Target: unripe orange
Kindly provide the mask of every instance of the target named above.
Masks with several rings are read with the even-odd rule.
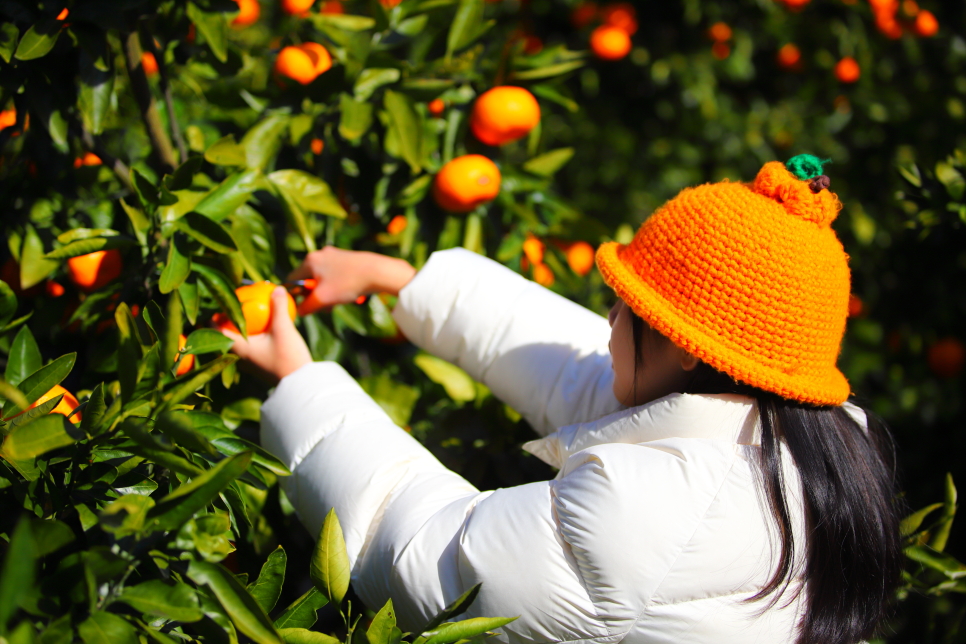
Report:
[[[407,218],[403,215],[396,215],[389,223],[387,227],[387,232],[392,235],[395,235],[403,232],[407,228],[408,222]]]
[[[152,77],[158,74],[158,64],[154,55],[150,52],[143,52],[141,56],[141,65],[147,77]]]
[[[108,249],[74,257],[67,260],[68,277],[78,288],[86,292],[91,292],[101,288],[121,275],[123,264],[121,253],[116,249]]]
[[[500,191],[501,177],[499,169],[491,160],[481,155],[473,154],[462,156],[452,160],[443,166],[434,179],[433,188],[434,199],[443,208],[451,212],[462,213],[471,211],[496,197]]]
[[[605,25],[597,28],[590,34],[590,48],[598,58],[611,61],[624,58],[630,51],[632,46],[630,37],[626,31],[616,27]]]
[[[523,251],[528,261],[535,265],[541,264],[543,260],[545,249],[544,242],[531,235],[523,242]]]
[[[315,0],[281,0],[281,6],[283,11],[291,15],[302,16],[306,15],[314,3]]]
[[[194,366],[195,360],[195,356],[192,354],[182,354],[180,359],[177,363],[176,376],[181,376],[191,371]],[[182,333],[179,337],[179,349],[185,349],[187,338]]]
[[[36,401],[30,405],[27,409],[33,409],[54,398],[63,394],[63,399],[49,412],[69,416],[79,406],[79,402],[73,394],[60,385],[56,385],[44,394]],[[71,420],[75,422],[82,420],[82,412],[78,412]]]
[[[529,133],[540,122],[540,109],[539,104],[532,94],[524,88],[512,86],[502,86],[492,88],[477,98],[471,115],[470,126],[475,136],[481,141],[489,145],[503,145],[518,139]]]
[[[443,114],[446,106],[444,101],[440,98],[436,98],[429,103],[427,107],[428,110],[431,115],[437,117]]]
[[[570,246],[566,252],[566,257],[569,265],[573,271],[579,275],[583,276],[589,273],[594,266],[595,256],[595,252],[592,246],[586,242],[582,241],[578,241]]]
[[[244,27],[256,23],[260,16],[260,5],[258,0],[235,0],[239,8],[239,13],[233,20],[231,24],[235,27]]]
[[[638,23],[636,17],[636,11],[632,4],[628,2],[620,2],[615,4],[609,5],[604,7],[601,12],[601,17],[604,24],[619,28],[632,35],[638,31]]]
[[[787,43],[780,48],[777,54],[777,60],[780,66],[787,69],[791,69],[797,66],[801,59],[801,53],[798,47],[792,43]]]
[[[271,295],[277,285],[268,281],[239,287],[235,292],[241,306],[249,335],[255,335],[263,333],[268,330],[272,319],[271,302]],[[222,314],[216,316],[213,320],[217,328],[225,328],[238,332],[237,327]],[[289,316],[294,321],[296,317],[296,305],[291,295],[287,295]]]
[[[543,263],[533,265],[533,277],[534,281],[543,286],[548,288],[553,285],[555,278],[551,269]]]
[[[953,378],[960,374],[966,360],[966,349],[961,341],[953,336],[939,340],[928,348],[927,361],[931,370],[938,376],[944,378]]]
[[[856,60],[851,57],[844,57],[836,65],[834,71],[835,75],[840,82],[847,83],[853,83],[857,81],[862,73]]]
[[[916,16],[915,22],[913,28],[916,34],[922,37],[930,37],[934,35],[938,32],[939,26],[938,22],[934,15],[929,10],[921,10]]]

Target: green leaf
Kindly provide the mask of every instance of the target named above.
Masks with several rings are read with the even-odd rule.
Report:
[[[254,170],[266,170],[274,159],[284,139],[284,133],[288,126],[289,116],[282,114],[273,114],[262,120],[246,133],[241,143],[245,150],[247,168]]]
[[[28,224],[25,228],[25,234],[20,258],[21,270],[21,287],[26,290],[41,282],[60,266],[60,262],[48,260],[44,256],[44,247],[42,241],[32,225]]]
[[[5,22],[0,25],[0,57],[5,62],[9,64],[12,57],[17,46],[19,35],[19,31],[13,22]]]
[[[393,380],[388,371],[381,371],[377,374],[359,379],[359,383],[362,387],[389,416],[395,424],[401,427],[408,426],[414,406],[420,395],[418,389]]]
[[[258,644],[281,644],[281,639],[264,611],[233,575],[220,565],[202,561],[192,561],[189,565],[187,574],[196,584],[208,586],[212,591],[237,628]]]
[[[25,460],[35,458],[50,451],[73,444],[82,435],[62,414],[48,414],[25,424],[17,426],[3,441],[1,450],[3,454],[17,460]]]
[[[937,509],[943,507],[943,503],[934,503],[919,510],[905,517],[900,524],[900,534],[904,537],[910,536],[918,530],[926,517]]]
[[[484,4],[483,0],[461,0],[458,7],[447,37],[446,56],[448,60],[453,53],[471,43],[478,28],[483,22]]]
[[[934,530],[930,539],[929,546],[935,550],[940,552],[945,549],[957,508],[957,500],[958,494],[951,474],[947,473],[945,480],[945,496],[942,515],[937,526]]]
[[[375,20],[364,16],[344,14],[317,14],[313,13],[310,17],[316,27],[320,29],[329,26],[346,31],[362,31],[370,29],[375,26]]]
[[[159,291],[163,294],[170,293],[181,285],[190,273],[192,266],[189,250],[186,241],[182,235],[176,234],[170,239],[167,263],[161,273],[158,285]]]
[[[37,557],[43,557],[56,551],[75,540],[74,532],[67,524],[55,519],[34,519],[31,524],[31,531],[33,536]]]
[[[144,210],[152,213],[159,203],[159,189],[148,179],[140,172],[136,168],[132,168],[130,172],[131,181],[138,196]]]
[[[952,198],[957,200],[961,198],[966,188],[966,180],[959,171],[955,169],[951,163],[945,162],[938,162],[935,169],[937,179],[946,187],[947,191]]]
[[[169,191],[176,191],[190,189],[193,183],[195,175],[202,169],[204,162],[204,157],[195,155],[190,157],[178,166],[173,173],[164,177],[162,183]]]
[[[188,585],[178,582],[170,584],[156,578],[133,586],[126,586],[117,598],[140,612],[181,622],[194,622],[200,620],[204,615],[200,608],[198,598],[194,590]]]
[[[66,245],[56,249],[45,255],[45,259],[56,260],[60,260],[87,254],[103,250],[115,249],[136,246],[137,242],[130,238],[118,236],[112,236],[108,237],[95,237],[74,241]]]
[[[262,566],[258,577],[256,581],[248,585],[247,589],[262,609],[268,614],[274,609],[282,590],[287,562],[287,557],[284,549],[279,545],[269,556]]]
[[[224,353],[231,348],[233,341],[218,331],[211,329],[199,329],[192,332],[187,338],[186,345],[184,349],[184,353],[189,354]]]
[[[122,302],[115,311],[115,321],[119,332],[118,363],[117,371],[121,392],[122,403],[127,403],[133,398],[138,383],[138,364],[143,356],[140,343],[137,336],[135,320],[127,304]]]
[[[127,494],[113,501],[103,508],[101,512],[99,522],[102,529],[113,534],[118,538],[139,534],[144,530],[144,524],[149,510],[154,507],[155,503],[151,497],[138,494]]]
[[[215,165],[234,166],[244,166],[246,162],[245,148],[235,141],[234,135],[229,134],[213,144],[205,151],[204,158],[209,162]]]
[[[215,220],[220,220],[233,214],[241,205],[245,204],[256,190],[264,186],[264,177],[260,170],[250,170],[232,174],[213,190],[204,196],[194,207],[195,211]]]
[[[375,616],[366,632],[366,638],[370,644],[393,644],[399,640],[393,638],[393,633],[399,630],[396,627],[396,618],[391,599],[390,599]]]
[[[175,530],[211,503],[222,490],[246,471],[252,459],[251,453],[244,453],[224,459],[212,468],[197,476],[188,483],[178,487],[148,511],[146,524],[148,528],[159,531]]]
[[[112,613],[98,611],[93,613],[77,627],[78,633],[85,644],[139,644],[135,629],[124,619]]]
[[[105,414],[107,408],[104,396],[104,387],[103,383],[99,383],[92,391],[83,412],[83,418],[81,424],[81,430],[85,433],[91,435],[99,434],[98,427]]]
[[[304,171],[292,169],[275,171],[268,175],[269,180],[283,195],[286,199],[290,199],[305,211],[344,218],[348,215],[333,193],[327,183],[321,179]]]
[[[40,23],[33,25],[23,35],[16,49],[14,57],[20,60],[31,60],[42,57],[49,53],[56,43],[60,33],[60,26],[57,21],[45,20]]]
[[[30,404],[20,391],[13,385],[3,380],[0,380],[0,398],[10,401],[14,404],[26,408]]]
[[[414,358],[415,364],[434,382],[443,386],[449,396],[457,402],[467,402],[475,399],[476,395],[475,381],[464,371],[455,365],[439,358],[422,352]]]
[[[213,455],[217,453],[206,437],[199,433],[183,413],[169,411],[158,415],[155,424],[155,428],[163,433],[173,442],[193,452]]]
[[[286,608],[284,612],[275,620],[274,625],[277,629],[302,628],[307,629],[312,627],[317,622],[317,611],[328,604],[328,599],[313,586],[294,602]]]
[[[195,263],[193,269],[214,297],[228,314],[230,319],[239,329],[243,335],[247,335],[247,328],[241,306],[233,289],[224,274],[203,264]]]
[[[390,118],[391,125],[394,129],[399,142],[401,156],[410,166],[411,171],[415,174],[421,169],[421,152],[420,152],[422,127],[419,115],[415,110],[409,97],[401,93],[387,90],[384,95],[384,104]],[[478,3],[482,9],[482,0],[468,0],[469,2]]]
[[[347,592],[350,580],[350,566],[341,526],[333,508],[329,512],[324,521],[310,564],[310,576],[316,588],[326,596],[332,604],[339,605]]]
[[[95,135],[100,135],[103,131],[105,122],[111,103],[114,87],[115,76],[113,69],[103,70],[98,68],[97,61],[82,47],[80,57],[80,79],[77,104],[85,128]]]
[[[447,620],[463,613],[467,611],[469,607],[479,594],[481,584],[476,584],[452,602],[422,629],[419,633],[424,633],[432,630]]]
[[[394,83],[400,79],[400,70],[393,68],[367,68],[362,71],[356,81],[353,91],[356,101],[366,101],[378,88],[388,84]]]
[[[18,307],[18,301],[16,296],[11,287],[6,282],[0,281],[0,325],[6,324],[15,314]],[[19,274],[17,278],[19,283]]]
[[[373,105],[368,102],[356,100],[344,92],[340,97],[340,118],[338,130],[341,137],[349,141],[356,141],[368,131],[373,121]]]
[[[28,326],[23,326],[14,338],[9,350],[4,376],[5,381],[14,386],[18,385],[29,375],[35,372],[43,366],[41,354],[36,341]]]
[[[230,234],[223,226],[209,218],[196,212],[190,212],[174,222],[177,228],[205,246],[219,253],[226,254],[236,251],[237,247],[232,239]]]
[[[158,408],[158,412],[163,411],[178,403],[186,397],[198,390],[229,366],[235,363],[239,357],[235,355],[225,355],[215,359],[192,372],[192,376],[187,380],[178,382],[162,396],[162,404]]]
[[[966,566],[951,556],[947,554],[937,551],[930,547],[925,545],[908,546],[904,551],[907,557],[929,568],[940,572],[952,579],[958,579],[966,577]]]
[[[575,60],[539,68],[513,72],[512,79],[517,80],[533,80],[547,78],[564,74],[580,68],[585,65],[585,61],[579,60]]]
[[[533,174],[548,177],[552,176],[561,168],[573,157],[575,152],[574,148],[568,147],[554,150],[533,158],[523,164],[523,169]]]
[[[469,619],[458,622],[446,622],[431,631],[426,632],[413,643],[415,644],[448,644],[462,640],[470,639],[490,632],[516,619],[516,617],[506,618],[493,618],[482,617]]]
[[[33,588],[35,576],[36,549],[27,516],[21,516],[12,533],[0,573],[0,631],[5,631],[7,623],[17,610],[19,599],[23,593]]]
[[[287,628],[279,631],[279,634],[285,644],[341,644],[340,640],[336,638],[317,631],[313,631],[302,628]]]
[[[18,386],[29,404],[34,402],[56,385],[60,383],[70,372],[76,360],[77,353],[72,353],[60,357],[36,371],[22,381]],[[2,414],[3,418],[9,418],[24,410],[23,406],[11,404],[9,400],[4,406]]]
[[[182,305],[184,314],[191,324],[195,324],[199,313],[200,305],[200,296],[198,286],[196,283],[186,281],[177,287],[177,291]]]
[[[218,60],[224,63],[227,59],[228,24],[224,14],[220,12],[203,12],[194,2],[188,2],[186,8],[188,17],[195,25],[198,31],[205,39],[212,52]]]

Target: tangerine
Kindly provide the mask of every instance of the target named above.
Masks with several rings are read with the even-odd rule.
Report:
[[[321,4],[320,11],[321,14],[344,14],[344,9],[341,0],[327,0]]]
[[[712,45],[712,56],[718,60],[723,60],[727,58],[730,54],[730,48],[728,44],[724,42],[718,41]]]
[[[260,16],[260,5],[258,0],[234,0],[240,9],[237,15],[231,22],[233,27],[243,27],[248,26],[257,22]]]
[[[48,280],[45,284],[45,291],[46,295],[52,298],[57,298],[62,296],[65,292],[65,288],[59,282],[52,280]]]
[[[67,8],[63,8],[59,13],[56,18],[57,21],[61,21],[66,20],[69,14],[69,10]]]
[[[379,0],[380,4],[386,9],[391,9],[400,4],[403,0]]]
[[[331,69],[332,65],[332,59],[330,54],[324,46],[315,42],[306,42],[301,45],[301,48],[308,53],[313,60],[314,67],[314,71],[317,76]]]
[[[87,152],[80,157],[74,159],[74,168],[79,168],[83,166],[96,166],[102,164],[102,160],[95,154],[91,152]]]
[[[622,59],[630,52],[632,46],[629,34],[622,29],[608,25],[604,25],[595,29],[590,35],[590,48],[599,59],[611,61]]]
[[[575,8],[571,14],[571,22],[575,28],[580,29],[590,24],[597,17],[598,8],[595,2],[582,2]]]
[[[544,243],[540,240],[532,235],[529,235],[523,244],[523,251],[528,261],[535,265],[541,264],[543,260],[545,249]]]
[[[49,413],[54,413],[69,416],[79,406],[79,402],[75,396],[69,391],[60,385],[55,385],[27,408],[27,410],[33,409],[58,396],[63,395],[63,397]],[[78,421],[82,420],[82,411],[74,415],[73,420]]]
[[[966,349],[961,341],[954,337],[948,337],[939,340],[928,349],[927,358],[928,365],[935,375],[944,378],[952,378],[958,376],[966,362]]]
[[[502,145],[516,140],[528,134],[540,121],[540,106],[532,94],[524,88],[513,86],[499,86],[489,90],[477,98],[471,115],[470,126],[475,136],[481,141],[489,145]]]
[[[180,360],[178,360],[178,356],[174,357],[177,364],[176,375],[179,377],[187,373],[193,369],[195,361],[195,356],[192,354],[180,354]],[[185,348],[187,339],[183,334],[179,334],[179,350]]]
[[[387,227],[387,232],[392,235],[400,234],[407,228],[408,222],[407,218],[403,215],[396,215],[389,223]]]
[[[300,16],[301,17],[306,15],[316,0],[281,0],[281,7],[284,12],[290,15]]]
[[[636,16],[636,11],[632,4],[625,2],[620,2],[603,7],[601,13],[601,17],[604,24],[622,29],[632,36],[638,29],[638,22]]]
[[[840,82],[847,83],[855,83],[859,78],[861,74],[861,70],[859,65],[855,59],[851,57],[843,57],[836,65],[834,71],[835,75]]]
[[[524,43],[523,52],[527,55],[535,55],[540,53],[544,47],[543,41],[539,37],[532,35],[527,35],[523,37]]]
[[[320,155],[324,148],[324,141],[319,138],[313,138],[310,143],[310,149],[314,155]]]
[[[444,101],[440,98],[436,98],[429,102],[427,108],[430,114],[435,117],[442,115],[445,110],[446,105]]]
[[[146,76],[150,78],[158,74],[158,68],[159,70],[157,61],[154,55],[150,52],[142,52],[141,59],[141,65]]]
[[[533,265],[533,277],[534,281],[543,286],[548,288],[553,285],[555,278],[551,269],[543,263]]]
[[[478,154],[472,154],[458,157],[445,164],[436,175],[433,185],[433,196],[437,203],[446,210],[458,213],[468,212],[493,199],[499,194],[501,182],[501,174],[498,168],[490,159]]]
[[[927,10],[920,10],[916,16],[913,29],[916,34],[921,37],[929,37],[933,36],[938,32],[939,24],[933,13]]]
[[[0,111],[0,130],[10,127],[16,124],[17,116],[15,109],[9,109]]]
[[[708,34],[712,40],[719,42],[723,42],[731,40],[733,34],[732,30],[728,24],[724,22],[718,22],[709,27]]]
[[[121,275],[123,267],[123,261],[120,251],[115,249],[97,251],[87,254],[74,257],[67,260],[68,278],[82,291],[91,292],[101,288]]]
[[[274,71],[278,74],[294,80],[303,85],[309,85],[317,76],[315,69],[316,60],[305,50],[301,47],[295,46],[287,46],[279,52],[274,65]]]
[[[249,335],[255,335],[263,333],[268,330],[272,318],[271,303],[271,295],[277,285],[268,281],[253,284],[241,286],[234,291],[240,303]],[[227,328],[237,333],[239,329],[223,314],[217,314],[213,318],[216,327],[223,329]],[[287,295],[289,316],[294,321],[296,317],[296,305],[291,295]]]
[[[861,316],[865,309],[863,301],[859,297],[854,294],[850,294],[848,305],[848,318],[855,318]]]
[[[780,66],[787,69],[795,68],[799,63],[801,59],[801,53],[798,47],[792,43],[787,43],[780,48],[777,54],[777,60]]]
[[[566,256],[568,264],[574,272],[581,276],[585,276],[590,272],[594,265],[595,259],[595,252],[592,246],[586,242],[582,241],[578,241],[570,246],[566,252]]]

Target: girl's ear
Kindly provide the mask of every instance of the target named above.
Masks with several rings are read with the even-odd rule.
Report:
[[[680,366],[685,371],[692,371],[700,364],[700,360],[697,357],[681,348],[677,348],[680,353]]]

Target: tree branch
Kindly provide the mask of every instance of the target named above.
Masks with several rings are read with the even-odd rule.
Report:
[[[158,64],[159,76],[159,85],[163,95],[168,115],[168,120],[172,137],[177,145],[180,161],[183,163],[188,157],[188,152],[186,144],[181,132],[176,116],[171,89],[168,78],[166,68],[163,62],[163,55],[155,45],[153,39],[147,38],[147,47],[155,57]]]
[[[125,59],[133,93],[139,106],[142,118],[152,144],[153,151],[162,170],[166,172],[172,171],[177,163],[170,139],[161,121],[157,106],[149,86],[141,61],[142,51],[137,30],[126,35],[124,46]]]

